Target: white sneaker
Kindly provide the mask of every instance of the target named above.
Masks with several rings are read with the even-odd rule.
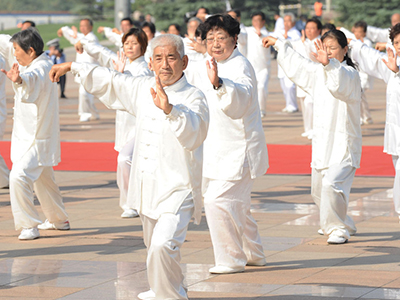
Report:
[[[18,237],[19,240],[32,240],[40,237],[40,236],[39,232],[37,228],[23,228],[19,236]]]
[[[70,224],[68,220],[64,222],[60,223],[50,223],[46,218],[45,222],[39,225],[38,226],[39,229],[44,230],[70,230]]]
[[[233,268],[225,266],[216,266],[209,269],[209,272],[213,274],[229,274],[233,273],[244,272],[245,267],[239,267]]]
[[[317,233],[318,231],[318,234],[323,235],[324,235],[324,233],[322,229],[318,229]]]
[[[344,237],[334,235],[330,235],[327,241],[328,244],[343,244],[347,242],[348,240]]]
[[[121,214],[121,218],[134,218],[139,216],[138,212],[136,210],[132,209],[127,209]]]
[[[148,300],[151,299],[155,299],[155,294],[150,288],[150,290],[138,294],[138,298],[143,300],[148,299]]]
[[[267,263],[265,258],[263,258],[261,259],[252,261],[248,261],[246,265],[249,266],[265,266]]]
[[[82,122],[86,122],[90,121],[90,120],[92,116],[92,114],[90,113],[82,113],[80,116],[80,117],[79,121]]]

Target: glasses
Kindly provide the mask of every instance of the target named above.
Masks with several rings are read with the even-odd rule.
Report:
[[[216,40],[218,44],[225,44],[227,42],[228,38],[229,37],[217,37],[213,38],[206,38],[207,45],[208,44],[213,44]]]

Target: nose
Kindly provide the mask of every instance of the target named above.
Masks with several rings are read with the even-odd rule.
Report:
[[[162,60],[162,65],[161,63],[162,68],[164,68],[165,69],[169,67],[168,60],[169,59],[165,58]]]

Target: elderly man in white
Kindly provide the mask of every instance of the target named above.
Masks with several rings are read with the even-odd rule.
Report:
[[[105,37],[117,47],[120,48],[123,46],[121,40],[124,34],[128,33],[131,28],[133,28],[133,22],[131,18],[127,17],[128,18],[123,18],[120,22],[120,27],[121,31],[116,28],[112,28],[108,27],[100,26],[97,31],[99,33],[104,33]]]
[[[184,53],[183,41],[179,36],[167,34],[155,38],[152,43],[152,54],[149,65],[156,77],[134,77],[90,64],[67,63],[54,66],[49,76],[55,81],[69,70],[79,78],[83,86],[110,108],[124,108],[136,117],[135,150],[133,154],[129,193],[133,194],[133,207],[139,212],[143,225],[144,241],[148,251],[147,268],[150,291],[139,294],[139,299],[187,299],[187,293],[183,283],[183,275],[180,266],[180,248],[184,242],[189,222],[193,214],[196,223],[200,223],[202,203],[201,194],[202,156],[202,145],[207,133],[209,118],[208,107],[203,93],[187,83],[183,70],[186,68],[188,60]]]
[[[208,72],[204,76],[202,89],[206,94],[210,110],[210,126],[207,138],[204,144],[203,187],[205,210],[213,247],[216,266],[208,270],[212,273],[228,273],[243,272],[246,265],[265,265],[266,261],[257,225],[250,212],[251,190],[255,178],[266,173],[268,166],[268,157],[266,143],[262,125],[257,96],[257,82],[254,71],[250,63],[235,47],[240,30],[239,23],[229,15],[215,15],[208,18],[204,24],[202,39],[206,41],[208,54],[212,57],[206,64]]]
[[[92,31],[93,27],[93,22],[89,19],[82,19],[80,22],[80,29],[81,33],[78,33],[76,27],[72,26],[72,27],[65,26],[61,28],[57,31],[58,36],[64,36],[71,44],[75,45],[80,39],[84,38],[92,42],[98,42],[97,38]],[[89,93],[81,86],[79,88],[79,102],[78,113],[80,117],[80,122],[85,122],[89,121],[93,119],[97,120],[99,117],[98,111],[94,103],[94,96]],[[76,62],[83,62],[97,64],[97,61],[87,54],[88,53],[82,52],[84,53],[77,53],[76,58]]]
[[[47,75],[53,63],[43,51],[43,40],[35,29],[28,29],[15,34],[10,40],[10,36],[0,35],[0,40],[13,44],[15,58],[24,69],[20,72],[18,63],[14,63],[10,71],[2,70],[13,83],[13,88],[15,92],[14,121],[11,143],[11,158],[13,165],[10,175],[10,199],[16,230],[22,230],[19,239],[24,240],[39,238],[38,225],[40,229],[55,229],[68,230],[70,227],[59,189],[54,179],[53,167],[60,162],[60,149],[58,104],[57,85],[51,82]],[[37,196],[47,220],[42,224],[34,205],[33,189]],[[0,54],[4,54],[8,46],[0,42]]]

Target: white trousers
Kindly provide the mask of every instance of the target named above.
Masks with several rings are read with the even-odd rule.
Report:
[[[361,98],[360,111],[361,121],[365,123],[371,122],[372,120],[372,119],[369,107],[367,100],[366,93],[365,95],[366,90],[365,89],[362,91]]]
[[[396,213],[399,215],[400,215],[400,165],[399,156],[393,155],[392,154],[392,159],[395,170],[395,176],[393,188],[393,199]]]
[[[301,107],[302,111],[304,128],[305,132],[311,131],[313,128],[313,100],[311,96],[307,95],[306,97],[299,98],[300,104],[301,102]]]
[[[329,235],[334,232],[335,235],[344,237],[348,239],[350,238],[350,234],[353,234],[357,231],[353,220],[347,213],[350,192],[356,169],[348,164],[336,164],[326,169],[320,170],[312,168],[312,196],[314,201],[320,209],[320,225],[325,234]]]
[[[33,146],[18,162],[14,163],[10,175],[10,196],[12,212],[14,217],[15,229],[18,230],[25,228],[31,228],[35,227],[42,222],[34,205],[34,198],[33,192],[34,190],[40,203],[44,214],[51,223],[65,222],[68,218],[58,186],[55,182],[53,167],[47,167],[39,166],[37,158],[38,156]]]
[[[133,207],[129,202],[127,197],[128,195],[129,182],[131,167],[132,158],[134,146],[134,138],[125,144],[120,151],[117,160],[118,164],[117,165],[117,184],[119,188],[120,192],[120,206],[124,211]]]
[[[258,98],[259,103],[260,111],[264,113],[266,112],[266,105],[268,94],[268,86],[270,74],[270,70],[268,68],[260,71],[256,73],[257,84]]]
[[[156,295],[155,299],[161,300],[170,299],[188,299],[186,289],[183,285],[184,278],[180,264],[181,257],[180,250],[186,236],[188,226],[194,211],[194,203],[191,194],[185,200],[176,214],[167,213],[160,216],[158,220],[156,220],[140,215],[143,226],[143,232],[144,242],[147,248],[147,267],[148,281],[151,289]]]
[[[2,156],[0,154],[0,188],[3,188],[9,186],[9,174],[10,172]]]
[[[92,116],[97,118],[99,116],[98,111],[94,104],[94,96],[86,91],[82,85],[80,85],[79,88],[79,98],[78,113],[80,117],[83,114],[91,114]]]
[[[289,109],[298,109],[296,94],[296,87],[294,83],[289,79],[285,76],[284,78],[280,78],[280,83],[284,96],[286,103],[286,108]]]
[[[204,202],[207,221],[213,246],[215,261],[215,266],[225,266],[233,268],[240,267],[244,267],[248,261],[256,261],[265,258],[261,240],[256,222],[250,213],[251,195],[251,191],[254,180],[250,178],[250,173],[246,167],[247,171],[241,180],[234,181],[216,180],[207,178],[203,178],[204,186]]]

